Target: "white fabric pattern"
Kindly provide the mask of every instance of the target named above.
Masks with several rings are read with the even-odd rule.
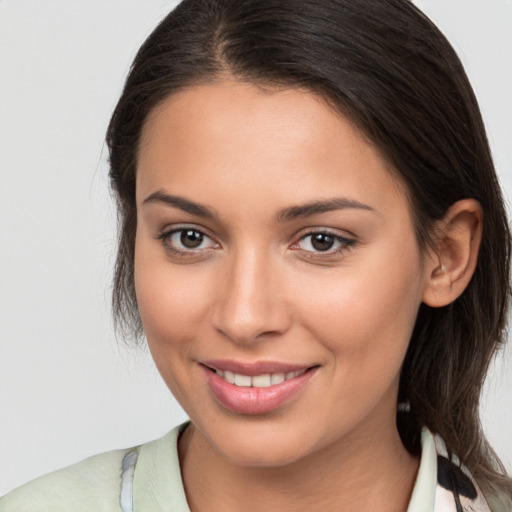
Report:
[[[122,461],[121,481],[120,502],[121,508],[123,512],[133,512],[133,478],[136,464],[138,457],[138,449],[134,449],[125,455]]]

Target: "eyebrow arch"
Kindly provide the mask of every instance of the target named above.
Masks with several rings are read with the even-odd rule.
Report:
[[[161,203],[174,207],[186,212],[200,217],[212,219],[217,219],[218,217],[217,213],[212,209],[179,196],[167,194],[161,190],[158,190],[147,197],[142,204]]]
[[[277,221],[284,222],[313,215],[332,211],[348,209],[356,209],[368,211],[376,213],[376,211],[371,207],[358,201],[345,198],[332,198],[332,199],[316,201],[302,205],[289,207],[281,210],[276,214]]]

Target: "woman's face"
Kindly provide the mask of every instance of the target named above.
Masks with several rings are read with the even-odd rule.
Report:
[[[347,121],[314,95],[296,90],[263,90],[253,85],[226,82],[192,87],[172,95],[151,114],[145,126],[139,155],[136,186],[138,216],[135,257],[135,281],[138,302],[150,350],[160,373],[209,446],[229,460],[248,465],[273,466],[294,461],[333,446],[345,447],[396,434],[395,419],[399,375],[424,289],[422,258],[414,233],[407,197],[403,188],[377,150]]]

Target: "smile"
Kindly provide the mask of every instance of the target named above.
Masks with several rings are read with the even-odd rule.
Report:
[[[282,373],[263,374],[254,376],[245,375],[232,372],[227,370],[225,371],[217,369],[215,370],[216,374],[222,378],[227,382],[236,386],[243,387],[265,388],[280,384],[286,381],[298,377],[306,372],[306,369]]]
[[[317,372],[320,366],[294,365],[282,363],[270,363],[266,362],[251,364],[245,364],[232,361],[217,361],[213,362],[205,362],[200,365],[206,378],[206,383],[212,396],[218,404],[232,412],[247,415],[254,415],[267,414],[288,405],[297,399]]]

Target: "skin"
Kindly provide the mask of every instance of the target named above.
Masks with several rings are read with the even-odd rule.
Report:
[[[406,190],[380,154],[347,119],[343,118],[311,93],[297,90],[267,90],[229,80],[188,88],[172,95],[150,114],[144,127],[138,161],[136,189],[138,214],[135,257],[135,280],[138,303],[151,353],[165,382],[193,422],[180,439],[179,452],[186,493],[192,511],[220,510],[229,511],[291,510],[406,511],[419,463],[402,446],[394,421],[400,371],[421,301],[441,306],[462,291],[472,271],[474,247],[478,248],[479,210],[475,203],[459,204],[445,220],[445,233],[467,233],[460,245],[449,239],[436,254],[424,255],[416,242]],[[231,359],[242,362],[277,361],[316,367],[306,385],[286,404],[266,414],[239,414],[223,407],[208,388],[202,360]],[[278,218],[283,209],[343,197],[345,207],[286,219]],[[205,234],[200,248],[188,249],[170,231],[185,227]],[[208,209],[214,216],[206,217],[158,199],[165,195],[178,196]],[[340,238],[329,251],[315,250],[310,234],[327,232]]]

